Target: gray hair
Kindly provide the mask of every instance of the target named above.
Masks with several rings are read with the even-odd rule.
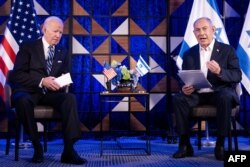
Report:
[[[57,21],[63,25],[64,24],[62,20],[63,19],[58,18],[60,17],[55,16],[51,16],[47,18],[46,18],[43,25],[47,25],[50,21]]]
[[[210,25],[210,26],[214,26],[214,25],[211,19],[207,17],[201,17],[199,18],[193,23],[193,27],[195,27],[195,25],[198,21],[202,20],[206,20]]]

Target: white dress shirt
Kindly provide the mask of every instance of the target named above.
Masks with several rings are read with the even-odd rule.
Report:
[[[208,68],[207,65],[208,60],[209,61],[210,61],[214,45],[215,41],[214,39],[213,39],[209,46],[206,48],[201,47],[201,46],[199,47],[200,59],[200,66],[201,70],[207,79]],[[212,92],[214,91],[210,88],[203,88],[198,91],[199,93],[203,93]]]

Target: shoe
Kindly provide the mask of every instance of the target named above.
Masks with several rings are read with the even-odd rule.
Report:
[[[37,145],[39,146],[34,147],[34,153],[32,158],[32,162],[35,163],[40,163],[44,161],[43,149],[41,144]]]
[[[224,159],[224,147],[220,146],[216,146],[214,150],[215,158],[218,160],[223,161]]]
[[[79,156],[75,150],[71,150],[73,151],[67,152],[64,151],[61,156],[61,162],[63,163],[72,164],[79,165],[83,164],[87,162],[88,161],[84,159]]]
[[[173,154],[173,158],[178,158],[191,157],[195,154],[194,153],[193,149],[191,145],[185,146],[187,145],[183,145],[178,147],[180,148]]]

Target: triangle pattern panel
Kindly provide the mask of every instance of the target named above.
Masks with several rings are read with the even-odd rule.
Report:
[[[116,60],[116,61],[121,63],[122,65],[126,65],[128,68],[128,64],[126,64],[128,57],[127,55],[111,55],[111,63],[112,61],[112,60]]]
[[[146,34],[143,29],[141,29],[131,18],[130,20],[130,34],[133,35],[145,35]]]
[[[136,112],[140,111],[141,112],[145,112],[145,108],[135,97],[131,97],[130,110],[132,112]]]
[[[87,128],[81,121],[80,123],[80,127],[81,131],[90,131],[89,128]]]
[[[166,72],[155,60],[151,57],[149,57],[149,60],[150,64],[149,62],[151,69],[150,73],[166,73]]]
[[[106,80],[107,80],[105,76],[102,74],[92,74],[93,78],[97,80],[99,84],[100,83],[103,87],[104,89],[100,91],[103,91],[107,90]],[[111,85],[111,90],[113,90],[117,87],[115,85]]]
[[[110,37],[106,36],[92,36],[92,50],[94,51],[101,45],[103,45],[101,44],[105,42],[103,41],[105,41]]]
[[[85,24],[90,24],[90,21],[89,23],[86,17],[82,18],[75,17],[74,19],[73,17],[73,27],[72,31],[75,36],[75,34],[82,35],[89,35],[89,31],[91,30],[85,29],[84,25],[80,24],[82,23],[78,21],[82,21],[84,19],[85,22],[88,22]]]
[[[166,37],[162,36],[151,36],[150,39],[165,53],[166,53]]]
[[[165,24],[166,22],[166,18],[164,17],[155,17],[153,18],[148,18],[146,24],[148,26],[148,30],[147,31],[146,26],[144,30],[149,34],[151,34],[155,29],[155,32],[156,34],[153,35],[162,35],[166,34],[166,24],[165,25],[164,22],[165,19]],[[141,22],[141,21],[139,21],[140,25],[142,23]],[[143,25],[145,23],[143,22],[142,22]],[[157,34],[157,33],[158,30],[158,33],[161,33],[159,34]],[[142,27],[142,25],[141,25],[140,26]]]
[[[75,0],[73,0],[73,15],[87,16],[90,14]]]
[[[137,64],[137,60],[134,59],[134,57],[130,56],[130,69],[135,69]]]
[[[149,34],[152,35],[167,35],[167,23],[165,18],[154,30],[151,30],[153,31]]]
[[[74,36],[72,39],[72,53],[75,54],[89,54],[89,51],[77,40]]]
[[[96,18],[92,19],[92,34],[101,34],[99,35],[106,34],[104,35],[108,34],[109,30],[109,18],[103,17],[94,17]]]
[[[174,0],[170,0],[169,2],[170,8],[170,15],[174,14],[172,13],[176,11],[175,10],[179,8],[185,1],[186,0],[177,0],[179,1]]]
[[[225,0],[225,16],[226,18],[231,17],[240,17],[240,15],[228,4]]]
[[[69,34],[69,19],[68,18],[64,21],[64,25],[63,34]]]
[[[92,21],[92,33],[95,34],[106,35],[109,34],[105,31],[107,30],[103,30],[105,29],[97,23],[93,18]]]
[[[126,1],[114,12],[113,12],[112,16],[128,16],[128,0],[124,0]]]
[[[35,0],[33,0],[35,9],[38,16],[39,15],[49,15],[49,13]]]
[[[146,19],[140,18],[132,18],[129,20],[133,20],[134,23],[144,32],[145,32],[146,35],[148,31],[148,28],[147,24],[148,24]]]
[[[130,114],[130,126],[132,130],[143,131],[147,130],[146,129],[146,127],[132,114]]]
[[[121,31],[126,31],[124,32],[128,31],[128,23],[127,19],[129,18],[122,16],[117,17],[116,15],[116,17],[112,17],[111,20],[111,32],[113,35],[114,31],[117,31],[117,33],[125,33]],[[115,34],[117,35],[121,35],[123,34]],[[125,35],[129,34],[127,33],[125,34],[124,35]]]
[[[110,120],[109,119],[109,114],[105,115],[105,117],[101,120],[102,122],[102,130],[105,131],[109,131],[110,130],[109,125]],[[95,132],[100,131],[100,122],[91,130]]]
[[[166,95],[167,94],[155,94],[151,93],[150,96],[149,103],[149,107],[150,111],[158,104],[160,100],[164,98]]]
[[[166,75],[165,77],[164,77],[157,83],[155,85],[150,91],[155,92],[161,92],[166,91],[167,79]]]
[[[93,57],[98,63],[99,61],[100,66],[103,68],[105,62],[109,62],[109,57],[107,56],[98,56],[100,55],[97,56],[93,55]]]
[[[128,40],[128,36],[112,36],[113,39],[127,52],[128,52],[128,45],[129,41]]]
[[[232,0],[226,0],[227,5],[226,3],[225,5],[225,9],[226,11],[228,7],[227,4],[228,6],[229,4],[230,8],[234,8],[231,10],[233,10],[238,14],[244,19],[246,15],[248,9],[249,1],[249,0],[238,1]],[[241,24],[243,24],[242,21]]]
[[[103,41],[94,51],[93,49],[94,52],[92,53],[97,54],[99,53],[104,54],[108,54],[109,53],[109,49],[110,45],[109,44],[109,40],[110,38],[109,37],[104,40],[106,41]]]
[[[172,36],[171,38],[170,36],[170,47],[171,53],[175,48],[176,50],[176,47],[182,43],[183,39],[183,37],[176,37]]]
[[[11,14],[10,13],[11,5],[11,1],[9,0],[7,0],[7,1],[3,3],[0,7],[1,14],[0,15],[2,16]]]
[[[105,81],[106,79],[104,75],[102,74],[92,74],[93,78],[95,78],[106,90],[107,88]]]
[[[173,49],[170,54],[172,55],[170,56],[174,59],[172,60],[176,60],[179,54],[182,44],[183,39],[180,44],[179,44],[174,48]]]
[[[126,19],[117,29],[116,28],[112,34],[113,35],[128,35],[128,19]]]
[[[119,53],[124,54],[128,52],[128,38],[127,36],[121,37],[123,36],[113,36],[111,39],[111,53]]]
[[[39,12],[49,13],[44,15],[50,15],[51,13],[51,11],[56,11],[58,10],[54,10],[50,9],[53,7],[51,7],[51,3],[48,3],[48,1],[40,0],[35,0],[37,4],[35,4],[39,7],[39,11],[41,8],[41,11]],[[56,1],[52,2],[55,3],[55,2]],[[43,15],[42,13],[41,15]]]
[[[129,106],[128,99],[129,101],[128,97],[124,97],[121,101],[122,102],[118,102],[118,103],[112,110],[112,112],[120,112],[129,111]]]

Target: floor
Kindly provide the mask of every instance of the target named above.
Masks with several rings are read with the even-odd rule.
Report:
[[[80,140],[75,144],[75,148],[81,156],[88,161],[84,166],[89,167],[159,167],[170,167],[174,166],[183,167],[223,167],[223,161],[216,161],[213,154],[214,146],[205,146],[199,151],[196,145],[196,138],[192,138],[191,141],[194,148],[195,153],[194,157],[180,159],[176,159],[172,158],[172,154],[177,150],[178,146],[177,144],[168,144],[168,142],[159,137],[155,137],[151,139],[151,155],[147,155],[147,154],[144,150],[136,149],[122,150],[118,148],[124,147],[135,148],[141,148],[146,146],[143,138],[133,136],[135,137],[121,137],[117,140],[113,140],[109,139],[105,140],[103,146],[109,150],[105,149],[102,156],[100,156],[100,141],[93,139],[86,139]],[[75,166],[73,165],[67,165],[60,163],[60,158],[63,147],[62,140],[59,139],[48,142],[48,152],[45,153],[45,161],[40,164],[34,164],[30,162],[33,154],[33,149],[30,147],[24,149],[20,149],[20,157],[19,161],[14,161],[14,146],[11,146],[10,154],[5,156],[5,140],[1,139],[0,142],[0,167],[17,166],[50,166],[48,167],[57,166]],[[239,137],[239,150],[246,150],[250,151],[250,139],[246,137]],[[119,141],[119,146],[117,145],[117,141]],[[211,138],[211,142],[215,139]]]

